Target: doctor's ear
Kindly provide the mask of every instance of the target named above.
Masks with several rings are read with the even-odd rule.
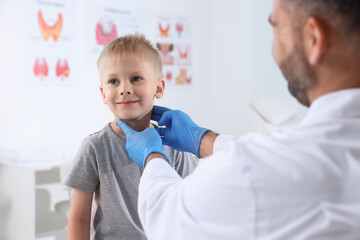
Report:
[[[160,79],[159,83],[157,85],[156,94],[155,92],[155,97],[158,99],[162,98],[164,93],[165,87],[165,83],[164,79]]]
[[[315,17],[310,17],[306,22],[304,26],[302,31],[303,39],[303,43],[305,52],[308,62],[312,65],[316,65],[321,59],[327,51],[329,38],[325,24]]]

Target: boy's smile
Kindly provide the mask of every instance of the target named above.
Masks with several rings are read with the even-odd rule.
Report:
[[[154,98],[161,98],[164,90],[164,80],[160,79],[160,73],[156,72],[153,65],[151,62],[142,57],[128,57],[110,56],[104,60],[100,70],[100,75],[102,84],[100,88],[102,94],[103,102],[108,105],[108,106],[113,113],[116,120],[121,119],[132,125],[138,123],[146,124],[148,128],[150,121],[150,117],[154,102]]]
[[[139,100],[135,100],[137,101],[125,101],[115,103],[123,106],[130,106],[134,104],[139,102]]]

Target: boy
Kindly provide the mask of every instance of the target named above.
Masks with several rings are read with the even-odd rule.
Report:
[[[69,239],[90,239],[90,233],[94,239],[146,239],[137,212],[138,185],[143,169],[134,163],[129,157],[125,147],[125,136],[121,129],[116,126],[116,120],[121,119],[134,129],[140,131],[152,126],[150,122],[154,99],[163,97],[165,82],[161,79],[162,65],[159,53],[143,35],[134,34],[115,39],[102,52],[98,60],[98,68],[101,80],[100,89],[103,101],[110,109],[114,115],[114,121],[108,124],[104,129],[85,138],[75,159],[73,166],[65,180],[65,185],[72,187],[72,199],[68,225]],[[183,178],[195,168],[196,164],[192,156],[164,146],[164,152],[169,158],[171,164]],[[93,196],[96,209],[92,209]]]

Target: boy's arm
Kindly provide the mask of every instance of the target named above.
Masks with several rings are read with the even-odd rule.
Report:
[[[185,152],[179,152],[179,151],[173,156],[169,156],[169,158],[175,158],[175,169],[178,174],[183,178],[184,178],[194,171],[193,170],[197,167],[197,161],[195,156],[193,154]]]
[[[84,239],[89,240],[90,238],[90,232],[91,210],[93,196],[93,192],[87,192],[74,189],[72,191],[72,196],[71,207],[69,215],[68,226],[68,236],[69,240],[80,240]]]

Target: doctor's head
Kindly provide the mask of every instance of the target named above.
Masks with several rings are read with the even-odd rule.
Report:
[[[107,105],[114,115],[115,119],[121,119],[127,122],[127,123],[146,119],[150,120],[151,113],[155,99],[162,98],[164,91],[165,83],[161,76],[162,68],[161,58],[158,51],[144,35],[136,34],[130,34],[114,40],[107,45],[102,52],[98,60],[98,68],[101,80],[100,89],[103,101]]]
[[[288,87],[291,94],[299,100],[299,102],[307,106],[311,105],[313,100],[322,95],[338,90],[355,87],[360,87],[360,40],[360,0],[273,0],[273,10],[269,18],[270,23],[273,27],[274,31],[273,50],[273,56],[288,82]]]

